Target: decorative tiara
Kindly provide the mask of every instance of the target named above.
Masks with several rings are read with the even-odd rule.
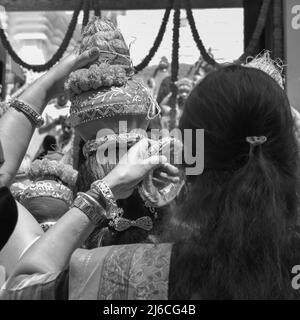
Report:
[[[258,55],[254,58],[249,56],[247,60],[252,60],[244,65],[246,67],[255,68],[260,70],[266,73],[270,76],[279,84],[282,89],[284,89],[284,85],[283,70],[284,66],[282,61],[279,58],[275,60],[272,59],[270,55],[270,51],[264,51]]]

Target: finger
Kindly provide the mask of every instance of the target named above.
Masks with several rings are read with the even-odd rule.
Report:
[[[161,172],[155,177],[163,181],[170,183],[178,183],[180,179],[178,176],[170,176],[167,174],[163,172]]]
[[[139,159],[143,159],[148,157],[149,140],[148,138],[144,138],[132,146],[129,150],[127,154],[128,160],[126,161],[132,161],[130,162],[136,161]]]
[[[168,175],[173,176],[178,176],[179,174],[179,169],[173,165],[169,164],[171,163],[167,163],[163,165],[158,169],[157,170],[157,171],[162,172],[166,172]]]
[[[91,49],[84,52],[80,55],[78,56],[76,60],[75,67],[76,69],[84,67],[90,63],[96,60],[99,56],[100,52],[98,48],[96,47],[91,48]]]
[[[162,166],[163,165],[167,163],[167,158],[164,156],[159,156],[155,155],[157,156],[152,156],[144,160],[143,159],[143,164],[144,164],[147,170],[153,170]]]
[[[164,177],[179,177],[179,175],[170,175],[166,172],[162,170],[164,169],[161,167],[156,169],[153,172],[153,177],[157,178]]]
[[[151,145],[151,140],[147,138],[143,138],[136,144],[137,146],[138,151],[140,158],[142,158],[143,159],[148,157],[148,151]]]
[[[165,188],[165,187],[169,184],[164,181],[159,180],[161,179],[153,178],[153,184],[156,188],[161,189]]]
[[[175,184],[179,183],[180,179],[177,177],[162,176],[160,177],[153,177],[153,181],[155,181],[161,183],[165,185],[171,184]]]

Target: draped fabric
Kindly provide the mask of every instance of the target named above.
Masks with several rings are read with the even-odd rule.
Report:
[[[129,245],[103,247],[90,250],[80,249],[76,250],[72,256],[68,270],[55,273],[24,275],[19,275],[9,280],[2,288],[0,292],[0,299],[11,300],[58,300],[63,299],[80,300],[168,300],[169,275],[172,244],[133,244]]]
[[[62,272],[41,274],[24,275],[20,275],[16,277],[12,278],[1,288],[0,293],[0,300],[68,300],[68,270]]]
[[[145,299],[149,300],[156,299],[163,300],[168,299],[168,288],[170,261],[172,246],[171,244],[133,244],[129,245],[96,248],[92,250],[87,250],[79,249],[73,254],[70,266],[70,279],[69,283],[70,299],[113,300],[128,300]]]

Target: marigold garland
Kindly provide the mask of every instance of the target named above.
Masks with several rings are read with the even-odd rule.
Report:
[[[214,58],[209,55],[200,37],[197,29],[196,26],[189,0],[185,0],[186,4],[186,11],[187,17],[191,30],[193,38],[199,50],[201,55],[205,61],[209,64],[213,65],[214,66],[219,64],[214,60]]]
[[[244,63],[247,57],[255,54],[255,49],[256,49],[263,30],[265,26],[269,10],[270,5],[273,0],[264,0],[262,4],[255,28],[250,41],[245,51],[235,62],[238,63]],[[185,0],[187,17],[191,30],[194,40],[199,50],[201,55],[205,61],[209,64],[213,66],[218,67],[219,64],[214,60],[214,58],[209,55],[200,37],[197,29],[195,23],[190,3],[190,0]]]
[[[152,47],[147,55],[142,61],[142,62],[135,66],[134,68],[136,71],[137,72],[142,70],[149,65],[150,62],[156,53],[161,43],[166,30],[166,28],[169,18],[172,6],[170,6],[170,7],[166,9],[164,14],[160,28]]]
[[[73,35],[74,31],[76,27],[79,14],[83,4],[83,0],[81,0],[77,8],[75,9],[71,20],[64,38],[59,48],[49,61],[44,64],[38,65],[29,64],[23,61],[17,54],[12,47],[9,41],[6,36],[4,29],[0,28],[0,38],[4,47],[8,52],[8,53],[15,62],[21,66],[29,70],[36,72],[42,72],[48,70],[53,66],[61,59],[67,48]]]
[[[283,8],[282,7],[282,1],[280,0],[274,0],[273,5],[273,33],[274,45],[273,56],[279,58],[283,59],[284,55],[283,50],[283,37],[282,12]]]
[[[176,119],[175,121],[176,109],[175,111],[176,105],[176,101],[177,93],[178,89],[175,83],[178,79],[179,63],[179,39],[180,17],[180,8],[176,8],[175,10],[174,8],[173,25],[173,39],[172,52],[171,73],[171,92],[172,94],[170,98],[170,105],[171,109],[170,116],[170,125],[171,129],[175,127]]]
[[[83,7],[84,15],[83,13],[82,28],[82,33],[85,27],[88,23],[89,22],[90,8],[91,4],[91,0],[85,0],[84,3]]]
[[[125,85],[128,79],[125,69],[120,65],[111,65],[107,63],[102,63],[98,65],[96,64],[91,65],[88,69],[80,69],[75,71],[71,73],[65,85],[65,89],[71,93],[71,95],[77,95],[83,92],[91,90],[96,90],[102,87],[121,86]]]
[[[244,53],[240,56],[236,62],[244,63],[246,61],[247,57],[251,56],[255,54],[255,49],[257,48],[259,40],[265,27],[268,14],[270,6],[272,0],[264,0],[262,3],[259,15],[257,21],[256,26],[254,30],[250,41],[246,48]]]

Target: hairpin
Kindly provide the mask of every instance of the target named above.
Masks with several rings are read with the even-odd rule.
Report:
[[[109,222],[109,225],[119,232],[124,231],[130,228],[131,227],[137,227],[144,230],[149,231],[153,228],[153,224],[152,219],[148,216],[145,216],[141,217],[136,220],[131,220],[124,218],[120,217],[116,218]]]
[[[246,141],[251,145],[254,146],[261,145],[267,141],[267,137],[265,136],[248,136],[250,137],[246,137]]]

